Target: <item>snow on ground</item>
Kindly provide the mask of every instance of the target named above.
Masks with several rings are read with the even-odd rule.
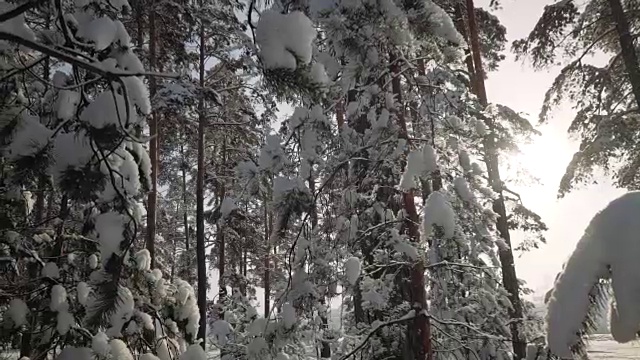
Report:
[[[614,341],[610,335],[594,335],[590,337],[589,345],[589,349],[590,360],[595,360],[614,359],[618,360],[631,359],[640,359],[640,341],[634,341],[624,344],[620,344]]]
[[[640,359],[640,341],[636,341],[625,344],[620,344],[614,341],[611,336],[607,334],[608,335],[591,335],[589,342],[589,360],[613,360]],[[16,351],[4,351],[0,348],[0,360],[17,360],[19,353]],[[210,360],[215,360],[219,359],[219,354],[215,350],[207,352],[207,358]]]

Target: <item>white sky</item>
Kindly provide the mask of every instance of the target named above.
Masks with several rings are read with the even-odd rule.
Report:
[[[521,161],[522,165],[540,180],[539,184],[514,186],[521,195],[526,205],[541,215],[549,228],[546,235],[548,243],[539,249],[527,253],[516,259],[516,265],[519,277],[527,281],[528,285],[539,294],[549,289],[556,275],[561,269],[562,264],[574,248],[591,218],[611,200],[625,192],[611,187],[605,178],[598,182],[601,184],[582,187],[579,191],[574,191],[562,199],[557,199],[557,189],[561,178],[567,165],[578,146],[577,142],[570,140],[566,131],[574,113],[569,105],[555,112],[549,123],[538,128],[543,134],[532,143],[523,147],[523,153],[512,160]],[[515,62],[514,57],[507,51],[507,58],[500,66],[499,70],[488,75],[487,90],[489,101],[506,105],[517,111],[529,114],[527,118],[533,123],[537,123],[537,117],[546,91],[559,71],[559,68],[553,68],[548,71],[534,71],[527,63]],[[551,0],[502,0],[502,10],[494,12],[506,28],[509,42],[526,36],[536,23],[545,5],[555,2]],[[476,6],[484,6],[489,0],[477,0]],[[515,178],[516,174],[506,173],[506,177]]]

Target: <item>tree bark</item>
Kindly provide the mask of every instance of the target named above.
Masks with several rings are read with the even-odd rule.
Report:
[[[521,332],[520,322],[523,318],[523,309],[520,294],[519,284],[516,272],[513,253],[511,247],[511,242],[502,187],[502,182],[499,170],[499,160],[493,131],[495,127],[491,118],[484,118],[490,133],[484,139],[485,161],[488,171],[489,182],[493,190],[499,195],[493,204],[493,210],[498,214],[497,227],[500,235],[507,244],[507,248],[499,249],[499,257],[501,262],[503,285],[509,294],[509,299],[512,305],[509,311],[511,322],[510,326],[514,356],[517,360],[526,358],[526,343]],[[484,81],[478,30],[475,15],[473,0],[466,0],[469,25],[469,34],[473,56],[473,62],[475,66],[475,89],[481,105],[485,108],[488,104]]]
[[[344,108],[345,106],[343,97],[341,97],[336,105],[336,118],[338,129],[339,133],[340,132],[344,124],[345,118],[345,110]]]
[[[205,342],[206,338],[207,316],[207,280],[205,250],[204,217],[204,196],[205,148],[204,144],[206,123],[205,106],[203,94],[200,94],[198,105],[198,143],[196,189],[196,242],[197,264],[198,286],[197,300],[200,314],[200,320],[197,338],[201,340],[200,345],[206,350]],[[199,45],[199,84],[201,89],[204,89],[205,75],[205,29],[203,24],[200,24]],[[203,0],[200,0],[198,5],[203,6]]]
[[[155,268],[155,249],[156,227],[157,191],[158,163],[158,142],[157,113],[152,111],[149,121],[150,142],[149,153],[151,165],[151,188],[148,195],[147,206],[147,232],[146,247],[150,254],[151,262],[151,267]],[[157,47],[156,21],[155,0],[151,0],[149,20],[149,61],[150,71],[157,71],[156,57]],[[155,95],[157,87],[155,77],[150,77],[149,82],[149,89],[151,99]]]
[[[410,346],[413,351],[413,359],[420,360],[431,360],[433,357],[431,343],[430,320],[428,313],[428,305],[426,300],[425,279],[424,280],[425,266],[423,260],[419,260],[412,267],[410,271],[410,285],[411,303],[416,316],[412,324],[413,329],[409,333],[409,342]],[[402,192],[403,205],[407,215],[406,227],[410,240],[416,243],[420,241],[420,234],[418,226],[419,219],[412,190]],[[392,53],[390,56],[392,80],[392,91],[396,99],[397,103],[402,104],[403,100],[403,95],[401,85],[401,70],[395,56]],[[400,128],[400,137],[406,140],[408,145],[412,144],[408,134],[404,112],[404,108],[401,104],[397,112],[398,124]]]
[[[640,70],[633,40],[633,36],[631,35],[629,23],[625,14],[620,0],[608,0],[614,22],[615,22],[620,45],[623,58],[628,77],[632,87],[633,92],[638,108],[640,108]]]
[[[271,255],[270,232],[272,228],[270,218],[271,220],[268,210],[267,196],[265,194],[264,199],[264,210],[263,219],[265,228],[265,232],[264,236],[265,244],[264,269],[264,287],[265,291],[264,295],[265,311],[265,319],[269,319],[271,303],[270,305],[270,291],[271,293],[270,284],[270,266],[271,262],[270,259]]]
[[[463,37],[467,43],[469,42],[467,28],[464,16],[465,12],[461,1],[458,1],[455,6],[454,15],[455,17],[454,22],[456,27],[458,31]],[[467,71],[469,74],[470,88],[472,93],[476,93],[476,86],[474,83],[474,73],[475,75],[473,56],[472,58],[471,50],[468,48],[464,50],[465,56],[465,63],[467,67]]]
[[[218,283],[219,287],[219,295],[218,299],[220,304],[220,309],[219,318],[224,319],[224,308],[223,303],[227,294],[226,291],[226,283],[224,278],[226,265],[226,253],[225,232],[225,226],[223,223],[224,220],[218,220],[217,225],[218,258],[218,263],[219,279]],[[220,185],[218,192],[219,203],[221,207],[226,195],[226,190],[224,182],[218,181]],[[223,140],[222,155],[222,171],[224,171],[226,164],[227,141],[226,142],[226,136]],[[233,271],[233,262],[231,262],[231,268]]]
[[[183,222],[185,241],[185,249],[188,253],[190,249],[189,234],[188,214],[187,209],[188,209],[187,192],[187,187],[186,170],[187,164],[185,155],[184,150],[184,144],[180,145],[182,162],[181,166],[182,184],[183,218]],[[189,259],[189,254],[187,254],[187,259]],[[184,140],[186,142],[186,135]],[[186,264],[189,265],[189,263]]]

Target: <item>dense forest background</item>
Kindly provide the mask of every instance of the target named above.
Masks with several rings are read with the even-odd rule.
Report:
[[[544,124],[556,107],[569,102],[575,107],[569,131],[581,142],[560,183],[560,197],[604,173],[618,188],[635,190],[638,180],[637,111],[640,106],[640,79],[635,40],[640,21],[636,1],[564,0],[547,6],[528,36],[510,43],[496,12],[502,6],[497,0],[478,8],[472,0],[197,0],[31,0],[0,3],[0,341],[9,356],[32,359],[202,360],[207,359],[546,359],[587,354],[583,336],[598,327],[597,320],[614,300],[611,331],[618,341],[630,341],[640,329],[640,313],[635,312],[635,278],[621,275],[635,249],[629,236],[619,238],[615,251],[597,252],[610,229],[633,235],[635,192],[598,214],[544,302],[549,304],[547,327],[529,286],[517,276],[516,260],[522,253],[545,246],[545,220],[529,208],[517,190],[534,175],[515,160],[521,146],[539,135],[535,119],[489,99],[484,82],[509,54],[537,69],[561,65],[561,71],[546,92],[539,121]],[[608,60],[601,66],[585,60],[595,54]],[[513,79],[514,92],[527,87]]]

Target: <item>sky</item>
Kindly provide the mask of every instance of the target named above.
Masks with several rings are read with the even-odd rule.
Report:
[[[544,294],[553,284],[555,277],[579,240],[592,217],[612,200],[625,192],[611,186],[607,179],[600,178],[597,185],[584,186],[557,200],[557,189],[566,167],[578,147],[578,143],[571,140],[566,131],[574,114],[569,103],[554,112],[549,122],[537,127],[542,134],[531,143],[522,147],[522,152],[508,160],[519,163],[533,175],[539,179],[539,183],[512,185],[512,189],[516,190],[522,197],[524,204],[541,215],[550,230],[546,234],[547,244],[516,258],[516,269],[519,277],[525,280],[528,286],[539,295]],[[529,121],[536,124],[545,93],[559,72],[559,67],[536,72],[527,62],[515,61],[514,56],[506,51],[507,59],[502,62],[498,70],[488,74],[487,91],[490,102],[503,104],[525,114]],[[502,9],[493,12],[507,29],[508,42],[525,37],[536,23],[545,5],[555,2],[550,0],[502,0]],[[476,6],[486,7],[488,0],[476,0]],[[506,179],[517,179],[517,174],[506,172]],[[513,240],[517,243],[522,237],[517,235]]]

